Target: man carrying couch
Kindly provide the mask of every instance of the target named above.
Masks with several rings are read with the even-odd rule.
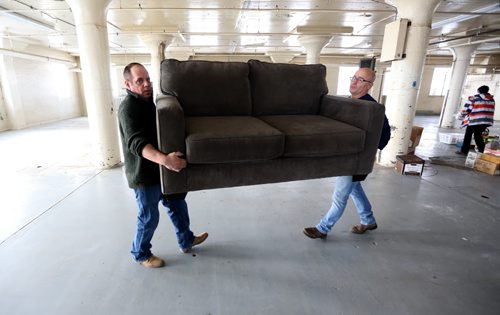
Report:
[[[326,239],[327,235],[342,215],[346,207],[349,196],[351,196],[359,214],[360,218],[360,224],[354,225],[351,230],[351,233],[362,234],[369,230],[373,230],[377,228],[377,224],[373,214],[371,205],[361,185],[361,181],[363,181],[368,175],[355,175],[353,176],[342,176],[336,177],[335,189],[332,199],[332,204],[329,210],[326,214],[315,227],[307,227],[303,229],[303,233],[310,238],[314,239],[318,238],[322,239]],[[371,101],[376,101],[367,93],[372,87],[376,77],[375,72],[368,68],[360,68],[351,79],[350,88],[351,97],[353,98]],[[387,144],[390,138],[390,127],[386,116],[385,118],[381,138],[379,142],[378,149],[382,150]]]
[[[185,200],[186,193],[169,195],[162,195],[160,180],[160,166],[164,166],[171,171],[179,172],[188,165],[179,152],[164,153],[158,150],[156,123],[156,109],[153,99],[153,90],[149,75],[144,66],[138,63],[131,63],[125,67],[123,74],[127,91],[127,95],[122,102],[118,112],[119,126],[125,162],[125,171],[129,186],[134,190],[137,204],[139,209],[137,220],[136,232],[131,252],[135,260],[141,263],[144,267],[155,268],[164,266],[164,260],[152,254],[151,249],[151,240],[159,222],[159,212],[158,205],[160,201],[167,208],[167,212],[175,228],[178,244],[182,252],[187,253],[191,248],[204,242],[208,236],[207,232],[195,236],[189,227],[189,217],[187,204]]]

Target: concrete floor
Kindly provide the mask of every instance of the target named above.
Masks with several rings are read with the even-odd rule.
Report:
[[[500,176],[492,176],[452,165],[436,165],[427,163],[422,177],[400,175],[393,169],[378,166],[363,184],[373,206],[380,229],[363,235],[353,235],[348,229],[359,221],[353,203],[349,203],[347,210],[326,241],[308,239],[301,233],[302,227],[316,224],[329,206],[334,179],[325,179],[193,192],[188,195],[193,232],[209,231],[211,237],[191,254],[181,254],[177,248],[172,227],[164,212],[153,242],[153,253],[166,259],[168,266],[161,269],[146,269],[133,261],[129,252],[135,225],[136,208],[132,192],[127,186],[122,167],[98,171],[91,164],[88,124],[84,117],[24,130],[0,133],[0,186],[1,196],[0,219],[0,314],[295,314],[498,314],[500,309],[500,230],[497,225],[500,221]],[[456,158],[454,154],[456,147],[438,142],[438,132],[461,132],[457,130],[438,130],[436,116],[418,116],[414,123],[426,128],[416,154],[427,159],[434,156]],[[499,128],[492,128],[492,133],[500,133]]]

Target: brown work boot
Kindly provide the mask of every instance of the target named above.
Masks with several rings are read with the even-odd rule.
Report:
[[[196,236],[195,237],[191,246],[192,247],[184,248],[180,248],[181,252],[185,253],[189,253],[192,248],[193,247],[202,243],[208,238],[208,234],[207,231]]]
[[[378,227],[376,223],[372,224],[364,225],[363,224],[355,225],[352,227],[351,232],[357,234],[362,234],[369,230],[374,230]]]
[[[148,268],[156,268],[163,267],[165,264],[164,260],[160,258],[153,255],[152,256],[145,260],[139,263],[142,263],[140,264]]]
[[[327,234],[322,233],[315,227],[307,227],[303,229],[303,233],[310,238],[314,239],[318,238],[322,239],[326,239],[327,235]]]

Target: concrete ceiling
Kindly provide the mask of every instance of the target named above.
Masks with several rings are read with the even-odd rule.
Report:
[[[322,51],[324,55],[352,54],[370,56],[380,56],[385,25],[398,17],[396,8],[381,0],[279,1],[243,1],[229,0],[165,1],[113,0],[108,7],[107,22],[111,54],[148,54],[149,50],[141,40],[141,34],[172,34],[173,39],[167,51],[197,54],[261,54],[277,52],[305,53],[298,41],[298,34],[330,34],[332,39]],[[62,0],[0,0],[0,36],[5,40],[12,40],[49,47],[78,56],[78,46],[73,16],[68,4]],[[481,42],[478,51],[491,54],[500,53],[500,2],[496,0],[442,0],[433,17],[429,49],[434,54],[451,54],[445,47],[472,42]],[[351,27],[353,31],[344,31],[345,27]]]

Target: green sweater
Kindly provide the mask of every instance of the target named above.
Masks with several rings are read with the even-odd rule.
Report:
[[[122,102],[119,108],[118,113],[119,127],[124,157],[126,177],[130,188],[135,188],[160,184],[160,176],[159,165],[142,157],[142,150],[148,143],[158,148],[156,125],[156,108],[152,98],[146,102],[133,92],[127,90],[127,95]]]

